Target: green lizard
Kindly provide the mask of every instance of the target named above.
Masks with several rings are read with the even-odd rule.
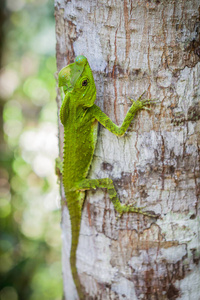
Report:
[[[70,261],[71,270],[74,282],[80,299],[84,299],[84,290],[80,282],[76,266],[76,252],[78,244],[80,228],[82,209],[85,197],[85,191],[90,189],[103,188],[107,189],[108,194],[113,204],[116,211],[121,215],[129,212],[138,213],[149,216],[151,215],[134,206],[121,204],[119,200],[112,180],[108,178],[98,179],[87,179],[87,177],[93,156],[97,138],[97,126],[99,122],[106,128],[117,136],[121,136],[125,133],[137,111],[144,109],[148,109],[144,106],[156,102],[152,100],[141,100],[142,95],[136,102],[134,100],[120,128],[116,125],[103,113],[99,107],[94,104],[96,97],[96,89],[93,75],[86,57],[81,55],[75,58],[75,62],[63,68],[59,73],[59,87],[63,87],[65,96],[60,109],[60,120],[64,127],[64,138],[63,159],[62,172],[65,194],[70,216],[72,240],[71,244]]]

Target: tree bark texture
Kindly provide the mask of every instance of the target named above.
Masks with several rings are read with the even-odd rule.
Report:
[[[161,215],[157,220],[135,214],[126,214],[116,221],[116,214],[105,190],[88,191],[84,207],[77,255],[77,266],[81,282],[87,292],[86,299],[96,299],[163,300],[168,299],[195,300],[200,299],[199,257],[200,257],[198,224],[199,212],[199,154],[198,150],[200,126],[200,79],[199,0],[159,0],[155,1],[133,0],[75,0],[69,1],[55,0],[55,8],[57,47],[57,60],[58,70],[72,62],[76,56],[82,54],[87,57],[94,75],[97,89],[97,98],[96,103],[117,125],[121,124],[131,103],[128,97],[136,99],[146,90],[146,97],[161,101],[149,111],[140,111],[125,136],[118,138],[100,125],[97,145],[89,177],[94,178],[112,178],[122,202],[136,203],[140,207]],[[67,206],[63,203],[62,218],[63,246],[63,273],[65,298],[72,300],[78,298],[69,268],[70,234],[70,224]],[[60,135],[60,149],[62,149],[63,129],[59,123]],[[62,100],[58,92],[58,108]]]

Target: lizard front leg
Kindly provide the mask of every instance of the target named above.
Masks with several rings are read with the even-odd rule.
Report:
[[[115,209],[119,214],[120,216],[124,213],[136,213],[151,217],[156,217],[156,215],[153,215],[147,212],[145,212],[140,208],[130,205],[121,204],[121,203],[117,195],[117,193],[113,183],[112,179],[106,178],[102,178],[104,179],[86,179],[78,183],[75,188],[77,190],[82,191],[99,188],[103,188],[107,189],[109,197],[113,204]]]
[[[95,117],[104,127],[117,136],[121,136],[125,133],[129,126],[136,113],[143,109],[150,110],[152,109],[145,107],[152,104],[155,104],[159,101],[149,99],[145,99],[141,100],[142,97],[144,93],[135,101],[133,99],[129,98],[132,102],[132,105],[127,113],[123,122],[121,126],[118,126],[110,120],[110,119],[106,114],[102,112],[100,108],[94,104],[92,110],[93,108],[93,113]]]

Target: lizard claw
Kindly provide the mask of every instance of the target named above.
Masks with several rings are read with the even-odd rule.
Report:
[[[146,89],[139,97],[137,100],[138,101],[140,101],[143,96],[146,92]]]
[[[126,203],[125,205],[129,207],[134,207],[135,206],[137,202],[136,201],[132,203]]]
[[[129,97],[127,98],[133,103],[135,103],[135,100]]]
[[[155,104],[161,101],[158,100],[156,99],[145,99],[141,100],[141,101],[143,105],[148,105]]]
[[[116,221],[117,221],[122,217],[123,213],[122,211],[120,214],[119,212],[117,216],[116,217]]]
[[[135,102],[135,100],[129,97],[128,98],[131,102],[135,103],[137,101],[140,101],[143,96],[146,92],[146,89],[139,97]]]

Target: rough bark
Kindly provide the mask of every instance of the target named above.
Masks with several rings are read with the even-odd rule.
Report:
[[[136,202],[138,206],[144,206],[146,210],[161,214],[157,222],[136,214],[127,214],[117,221],[115,212],[105,190],[88,191],[83,211],[80,239],[77,255],[77,265],[80,279],[88,294],[87,299],[152,299],[164,300],[169,299],[193,300],[199,298],[200,292],[198,215],[199,217],[199,155],[198,148],[200,105],[200,77],[199,0],[159,0],[155,1],[133,0],[115,1],[97,0],[69,1],[55,0],[56,33],[57,37],[57,60],[58,70],[74,60],[75,56],[82,54],[86,56],[94,73],[97,90],[97,104],[117,124],[121,123],[130,105],[129,96],[135,99],[146,90],[148,98],[157,98],[161,102],[149,111],[140,112],[124,137],[118,138],[100,126],[97,146],[89,178],[100,178],[109,177],[113,179],[122,202]],[[63,270],[65,299],[78,299],[71,275],[69,265],[70,235],[70,225],[67,207],[63,205],[62,229],[63,233]],[[63,140],[62,128],[59,124],[61,148]],[[58,96],[58,108],[60,105],[60,96]]]

